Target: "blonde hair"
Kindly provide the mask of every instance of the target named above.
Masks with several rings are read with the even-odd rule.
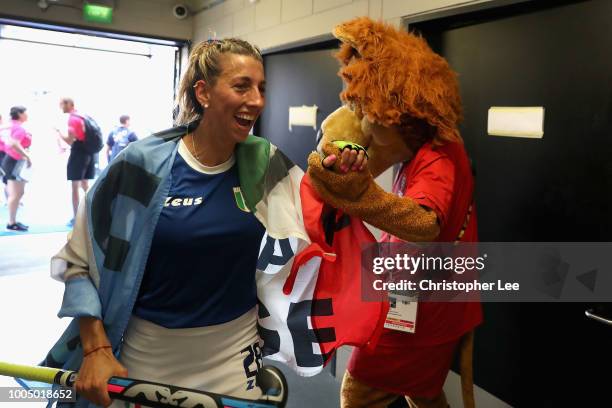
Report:
[[[199,119],[203,116],[204,110],[198,101],[196,97],[194,86],[197,81],[204,80],[207,84],[214,85],[221,73],[221,55],[227,53],[249,56],[254,58],[263,64],[263,60],[260,50],[246,41],[235,38],[228,38],[220,40],[210,40],[201,42],[192,49],[190,55],[187,69],[181,80],[177,96],[176,103],[178,110],[178,114],[175,120],[176,125],[185,125]]]

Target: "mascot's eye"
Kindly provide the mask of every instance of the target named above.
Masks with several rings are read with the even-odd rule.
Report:
[[[360,59],[361,57],[360,53],[354,48],[352,46],[351,51],[350,60],[355,59]]]

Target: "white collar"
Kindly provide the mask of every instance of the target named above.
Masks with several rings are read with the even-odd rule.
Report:
[[[187,147],[183,138],[179,142],[178,152],[181,156],[192,169],[201,173],[206,174],[217,174],[225,172],[229,170],[235,163],[235,157],[233,153],[228,160],[218,165],[214,166],[206,166],[200,163],[192,154]]]

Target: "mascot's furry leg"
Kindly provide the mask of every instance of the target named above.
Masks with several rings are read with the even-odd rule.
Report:
[[[348,371],[344,373],[341,390],[341,408],[385,408],[400,396],[381,390],[373,388],[359,381],[350,375]]]
[[[371,387],[357,380],[347,371],[344,375],[341,390],[341,408],[385,408],[399,397],[397,395]],[[463,404],[464,408],[475,408],[475,404],[473,388],[473,372],[472,361],[474,332],[472,331],[464,335],[459,344],[458,353],[461,378],[461,384]],[[446,408],[449,406],[443,391],[439,396],[433,399],[418,398],[406,396],[406,399],[412,408]]]
[[[385,408],[401,396],[371,387],[363,383],[356,379],[347,371],[343,378],[341,392],[341,408]],[[433,399],[415,398],[405,397],[408,403],[411,408],[448,408],[448,404],[443,391],[439,396]]]

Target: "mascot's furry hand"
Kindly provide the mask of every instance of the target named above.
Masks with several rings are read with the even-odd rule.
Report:
[[[311,153],[308,159],[308,173],[316,190],[324,201],[333,207],[341,209],[350,215],[355,216],[380,229],[407,241],[418,242],[431,241],[438,235],[439,229],[435,212],[423,208],[413,200],[407,197],[402,198],[387,192],[377,185],[367,167],[361,171],[341,172],[339,160],[330,169],[323,166],[323,158],[333,154],[339,157],[342,150],[333,142],[344,141],[366,146],[369,142],[362,132],[357,117],[346,107],[342,107],[327,118],[322,124],[323,138],[320,145],[321,154],[317,152]]]

